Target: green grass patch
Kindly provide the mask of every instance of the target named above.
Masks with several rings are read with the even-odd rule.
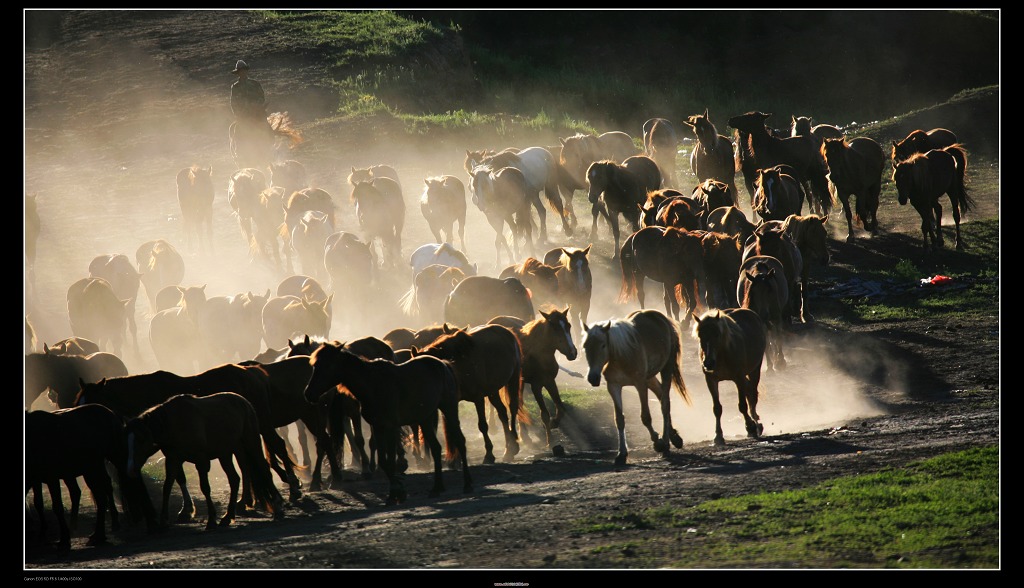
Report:
[[[676,551],[662,565],[689,567],[968,568],[996,568],[999,564],[999,454],[996,445],[944,455],[900,469],[832,480],[804,490],[758,494],[711,501],[685,510],[667,507],[580,520],[579,532],[607,534],[614,539],[616,533],[660,529],[685,528]],[[646,543],[631,535],[632,546],[643,558],[645,550],[660,550],[658,543]],[[610,549],[618,549],[621,542],[613,542]]]

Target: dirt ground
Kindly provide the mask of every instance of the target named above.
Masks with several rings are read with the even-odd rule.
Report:
[[[592,390],[592,407],[572,410],[557,435],[566,455],[557,457],[540,444],[526,443],[514,461],[482,466],[482,444],[471,419],[461,423],[469,441],[474,492],[461,494],[461,472],[445,471],[447,490],[440,498],[427,498],[432,475],[415,467],[408,475],[409,501],[399,507],[385,507],[386,483],[382,475],[362,481],[351,468],[337,489],[305,494],[278,522],[261,513],[241,517],[231,527],[205,532],[205,509],[200,505],[197,521],[148,536],[140,525],[126,525],[103,546],[85,546],[93,515],[88,498],[69,555],[25,541],[24,569],[32,571],[176,569],[415,570],[433,568],[494,571],[494,581],[514,582],[531,570],[653,568],[671,565],[679,531],[638,530],[606,536],[578,531],[581,519],[664,506],[688,507],[712,498],[803,488],[831,478],[894,468],[947,452],[1000,443],[1000,316],[996,304],[989,315],[971,319],[909,320],[833,325],[823,322],[794,330],[787,340],[788,370],[764,375],[765,393],[758,407],[766,431],[760,440],[746,439],[731,385],[723,385],[725,447],[713,446],[714,418],[692,340],[684,329],[684,374],[692,404],[672,398],[673,419],[686,444],[666,457],[654,452],[639,422],[636,394],[626,391],[629,464],[614,466],[615,434],[607,392],[563,373],[559,385]],[[350,168],[386,162],[399,169],[408,206],[404,253],[432,239],[417,207],[421,181],[430,175],[452,174],[461,177],[464,150],[492,146],[444,141],[401,145],[393,136],[362,144],[363,131],[323,117],[328,114],[313,62],[287,61],[276,37],[257,44],[259,25],[236,15],[222,19],[112,21],[80,19],[66,25],[57,44],[26,50],[25,192],[37,194],[43,225],[33,289],[26,284],[26,309],[43,343],[71,336],[66,310],[66,287],[87,274],[90,259],[104,253],[133,253],[145,240],[166,237],[186,254],[186,285],[207,284],[208,296],[274,289],[284,275],[264,265],[250,263],[226,198],[227,177],[234,169],[227,151],[228,93],[235,59],[247,58],[267,91],[272,108],[292,111],[309,141],[291,156],[305,163],[316,185],[334,194],[343,230],[358,232],[344,182]],[[920,261],[919,221],[912,209],[893,205],[880,210],[881,234],[846,244],[844,222],[830,221],[832,265],[812,274],[811,310],[826,315],[837,297],[857,287],[856,270],[908,257]],[[173,180],[178,168],[212,162],[218,186],[214,226],[215,255],[187,249],[182,237]],[[405,273],[387,277],[374,309],[361,309],[360,320],[333,323],[331,337],[344,340],[410,325],[393,302],[410,283]],[[626,315],[639,305],[616,303],[618,281],[608,229],[602,225],[594,246],[595,290],[591,321]],[[494,276],[492,233],[479,212],[470,207],[467,255]],[[139,351],[124,354],[131,373],[157,370],[148,342],[148,304],[139,297]],[[965,221],[999,217],[998,190],[974,191],[978,207]],[[633,540],[656,546],[657,555],[637,565],[628,549],[596,549]],[[564,240],[555,221],[549,229],[551,245],[587,246],[586,230]],[[222,477],[216,477],[214,498],[223,506],[228,491]],[[225,30],[237,31],[238,45],[214,42]],[[976,173],[991,180],[998,172],[998,163]],[[583,374],[587,365],[582,357],[566,366]],[[589,221],[586,209],[577,193],[576,210]]]

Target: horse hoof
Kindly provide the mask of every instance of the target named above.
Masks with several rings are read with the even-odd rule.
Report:
[[[669,450],[669,443],[664,439],[659,439],[654,442],[654,450],[660,453],[667,453]]]
[[[627,461],[627,455],[623,454],[621,454],[616,456],[615,461],[614,460],[615,465],[625,465]]]
[[[105,537],[90,537],[85,545],[90,546],[95,546],[105,544],[107,541]],[[70,549],[70,544],[69,547]]]
[[[561,445],[556,445],[552,448],[552,452],[555,457],[564,457],[566,453],[564,447]]]
[[[726,444],[723,437],[716,437],[714,441],[714,446],[724,447]]]
[[[673,431],[671,435],[671,439],[672,443],[677,449],[681,449],[683,446],[683,441],[681,437],[677,432]]]
[[[219,526],[224,527],[230,526],[233,523],[233,519],[224,518],[219,521]]]
[[[189,514],[179,514],[176,519],[176,523],[181,524],[186,524],[192,522],[193,516]]]
[[[317,481],[313,481],[310,485],[308,489],[308,491],[313,492],[318,492],[322,490],[322,487],[321,482]]]
[[[496,463],[496,459],[493,455],[489,454],[484,457],[483,462],[485,464],[494,464]]]

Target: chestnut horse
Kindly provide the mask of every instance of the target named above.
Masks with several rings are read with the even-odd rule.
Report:
[[[961,213],[973,208],[973,201],[967,192],[965,181],[967,158],[966,151],[957,144],[943,149],[936,149],[913,155],[896,165],[892,178],[897,187],[899,204],[904,205],[909,201],[920,214],[924,248],[927,252],[944,246],[941,226],[942,218],[942,208],[938,198],[947,194],[951,203],[951,210],[955,225],[955,248],[960,251],[963,247],[960,230]]]
[[[851,195],[856,196],[856,218],[873,236],[878,230],[877,214],[885,156],[880,144],[873,139],[866,137],[857,137],[852,139],[825,139],[821,146],[821,153],[825,160],[829,171],[827,176],[833,193],[842,204],[848,227],[847,242],[854,241],[853,214],[850,207],[849,199]]]

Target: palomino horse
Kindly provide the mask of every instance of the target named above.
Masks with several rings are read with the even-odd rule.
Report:
[[[573,321],[580,330],[587,320],[591,303],[593,287],[593,279],[588,256],[591,249],[591,244],[585,248],[563,247],[551,249],[544,256],[544,264],[559,268],[556,273],[558,281],[558,298],[559,302],[568,304],[573,311]]]
[[[501,325],[487,324],[467,330],[459,329],[450,334],[443,335],[422,349],[412,348],[412,356],[429,355],[449,362],[458,380],[459,399],[475,404],[479,427],[485,446],[484,464],[495,464],[493,445],[488,434],[488,426],[485,414],[485,401],[489,401],[497,413],[505,438],[505,450],[502,461],[511,462],[519,451],[518,421],[529,422],[522,403],[522,376],[523,356],[519,341],[513,332]]]
[[[699,342],[699,355],[707,386],[712,398],[716,425],[715,445],[724,446],[725,442],[721,424],[722,406],[719,397],[719,382],[732,381],[737,385],[740,411],[743,415],[748,437],[759,438],[764,429],[756,410],[762,366],[767,344],[766,326],[756,312],[746,308],[724,309],[717,309],[706,312],[699,316],[694,314],[692,337]]]
[[[566,236],[571,236],[574,229],[572,219],[562,201],[559,190],[559,181],[557,163],[549,151],[542,147],[530,147],[522,150],[512,148],[477,159],[478,155],[468,151],[464,166],[472,176],[473,169],[479,166],[488,166],[494,169],[509,167],[515,168],[521,171],[525,180],[527,198],[537,212],[540,223],[538,241],[546,243],[548,239],[545,208],[539,197],[542,192],[549,207],[561,218],[563,231]]]
[[[458,411],[459,389],[455,375],[447,363],[434,357],[420,356],[398,365],[384,359],[368,360],[344,349],[340,343],[325,343],[315,350],[309,360],[314,370],[303,393],[308,402],[316,402],[326,393],[333,391],[351,396],[360,403],[363,416],[371,426],[381,457],[380,462],[388,478],[389,488],[386,504],[391,505],[405,502],[408,493],[398,468],[401,428],[408,425],[418,425],[431,452],[434,463],[434,482],[429,496],[437,496],[444,490],[441,449],[436,433],[439,410],[443,416],[448,461],[460,459],[463,473],[463,492],[472,492],[472,485],[464,437],[460,428]]]
[[[852,139],[827,139],[822,143],[821,151],[829,171],[828,178],[834,194],[842,204],[848,227],[848,243],[854,240],[853,223],[853,213],[850,208],[849,199],[851,195],[856,196],[856,217],[866,230],[873,234],[877,232],[877,214],[885,157],[881,145],[871,138],[865,137],[859,137]]]
[[[679,142],[678,133],[670,120],[662,118],[647,119],[643,126],[643,134],[644,154],[656,162],[661,172],[663,187],[676,187],[676,153]]]
[[[809,183],[810,189],[804,188],[812,209],[816,212],[820,209],[823,214],[828,214],[831,208],[832,201],[825,175],[826,171],[821,155],[812,142],[807,141],[801,137],[788,137],[780,138],[773,135],[765,124],[771,114],[754,111],[729,118],[728,125],[746,134],[746,141],[737,147],[746,157],[751,158],[755,169],[765,169],[781,164],[789,165],[794,171],[794,178],[806,187]],[[753,195],[754,189],[750,176],[748,187]]]
[[[508,262],[514,264],[519,257],[519,243],[522,239],[533,254],[532,224],[528,183],[522,171],[513,167],[505,167],[497,169],[487,165],[474,167],[470,173],[469,184],[473,202],[485,216],[495,233],[495,268],[501,267],[501,255],[503,251],[507,254]],[[512,247],[510,248],[503,229],[506,224],[512,232]]]
[[[768,361],[769,370],[779,370],[784,368],[786,364],[784,353],[785,326],[783,316],[790,295],[783,266],[776,258],[769,256],[752,256],[741,265],[737,293],[737,297],[740,307],[755,311],[765,323],[768,335],[766,356]]]
[[[909,201],[922,218],[921,227],[925,252],[943,247],[944,243],[941,226],[942,220],[942,209],[939,199],[944,194],[949,197],[955,226],[955,248],[960,251],[963,247],[960,230],[960,214],[973,208],[973,201],[967,192],[965,181],[967,158],[966,151],[957,144],[943,149],[933,149],[925,153],[913,155],[896,165],[892,177],[897,187],[899,204],[904,205]]]
[[[67,294],[68,317],[73,335],[96,341],[105,350],[110,351],[122,357],[122,347],[129,316],[131,300],[122,300],[117,296],[109,282],[102,278],[83,278],[73,283],[69,288]]]
[[[710,121],[707,107],[703,114],[690,115],[683,123],[692,129],[696,139],[696,143],[691,151],[690,164],[691,170],[700,182],[711,179],[727,184],[730,201],[728,204],[738,205],[738,195],[735,182],[736,166],[732,142],[725,136],[719,134],[714,124]]]
[[[892,141],[891,161],[894,168],[901,162],[906,160],[916,153],[924,153],[933,149],[943,149],[958,143],[958,138],[952,131],[942,128],[935,128],[927,132],[919,129],[912,131],[900,142]]]
[[[619,214],[625,218],[633,231],[639,230],[639,206],[645,203],[647,192],[659,189],[661,182],[661,173],[656,163],[651,158],[644,156],[634,156],[628,158],[620,164],[610,160],[595,162],[588,168],[586,176],[589,187],[588,199],[592,206],[592,225],[590,235],[590,241],[596,238],[598,214],[603,215],[611,227],[614,239],[613,257],[617,255],[619,250]]]
[[[792,168],[785,165],[778,165],[769,168],[757,169],[756,174],[754,196],[751,203],[753,212],[759,216],[762,221],[783,220],[793,214],[801,214],[805,196],[801,183],[792,174]]]
[[[522,350],[522,376],[524,385],[529,385],[538,406],[545,431],[546,445],[559,455],[560,449],[552,446],[552,429],[558,428],[565,411],[558,389],[556,379],[559,369],[555,353],[559,352],[570,361],[576,360],[578,352],[572,338],[569,317],[570,306],[562,310],[554,310],[549,313],[541,311],[541,317],[530,321],[524,321],[516,317],[495,317],[490,323],[505,326],[517,336]],[[554,417],[551,416],[543,396],[543,388],[548,391],[554,406]]]
[[[212,178],[213,172],[212,166],[193,165],[179,171],[176,176],[177,196],[180,207],[184,239],[190,250],[203,249],[208,252],[212,252],[213,247],[212,234],[214,191]]]
[[[485,324],[494,317],[503,315],[516,316],[525,320],[533,320],[535,312],[530,293],[519,279],[513,277],[502,279],[486,276],[470,276],[458,283],[448,295],[444,304],[444,322],[459,326],[476,326]]]
[[[141,275],[136,269],[127,256],[122,254],[100,255],[91,260],[89,267],[90,277],[102,278],[109,282],[119,300],[128,300],[127,317],[128,331],[132,337],[134,351],[138,354],[137,327],[135,316],[136,312],[136,303],[141,282]]]
[[[136,263],[140,274],[140,280],[150,301],[151,312],[156,310],[156,294],[167,285],[180,285],[185,273],[184,261],[180,253],[168,241],[161,239],[144,242],[136,251]]]
[[[607,389],[613,401],[615,422],[618,433],[618,450],[615,460],[616,465],[625,465],[628,456],[623,409],[622,390],[623,386],[634,386],[639,394],[641,411],[641,421],[649,432],[655,451],[668,454],[670,441],[676,448],[682,448],[683,440],[672,425],[670,407],[670,388],[674,386],[686,403],[690,402],[681,371],[681,345],[679,333],[673,321],[657,310],[632,311],[625,319],[612,319],[584,327],[586,331],[583,340],[583,346],[589,369],[587,380],[594,387],[600,386],[602,375],[607,383]],[[660,438],[653,426],[648,401],[648,390],[653,391],[660,404],[663,423]]]
[[[401,256],[402,240],[402,232],[404,227],[406,211],[400,184],[391,178],[382,177],[369,181],[357,181],[352,188],[350,199],[354,204],[357,220],[366,242],[371,245],[371,252],[379,243],[380,251],[380,260],[385,267],[396,267]]]
[[[423,216],[426,220],[436,241],[452,243],[454,239],[454,228],[456,221],[459,227],[458,232],[460,247],[465,250],[466,196],[466,189],[464,183],[454,176],[445,175],[424,179],[424,189],[420,201],[420,209]]]
[[[220,392],[201,397],[189,394],[179,394],[129,420],[125,427],[128,448],[127,471],[135,477],[141,477],[141,470],[147,459],[159,451],[165,458],[165,477],[159,523],[167,525],[170,493],[175,481],[185,481],[183,462],[195,464],[207,508],[207,529],[230,525],[235,519],[240,479],[245,478],[250,481],[255,504],[279,519],[283,517],[283,498],[275,486],[261,447],[259,422],[255,410],[248,400],[233,392]],[[209,480],[210,461],[218,460],[228,480],[231,495],[224,516],[218,520]],[[233,460],[237,460],[242,471],[240,477]]]

